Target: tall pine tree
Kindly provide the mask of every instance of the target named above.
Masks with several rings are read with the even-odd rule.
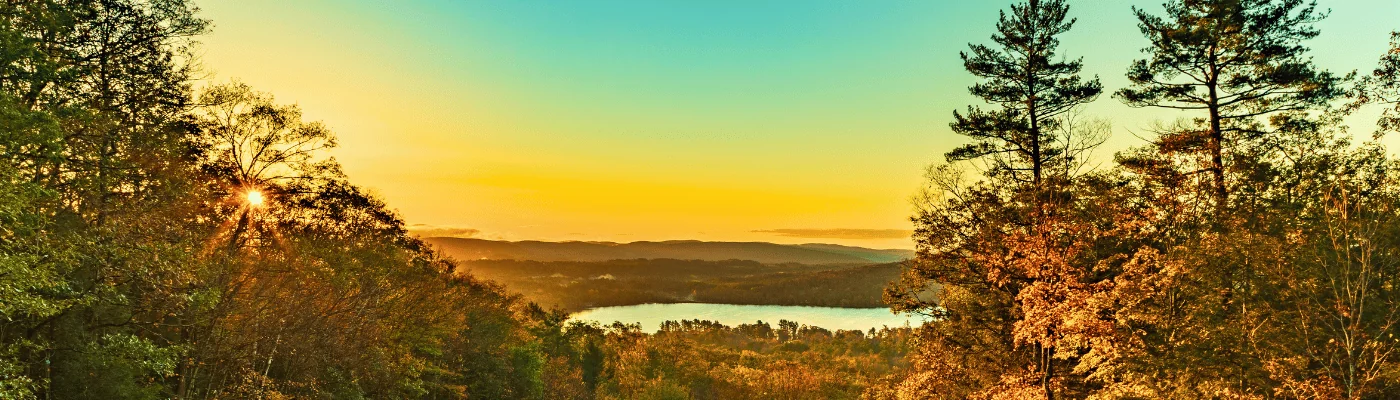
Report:
[[[1126,74],[1132,84],[1115,95],[1130,106],[1167,109],[1184,118],[1164,129],[1148,147],[1120,155],[1120,161],[1144,187],[1146,211],[1132,223],[1151,225],[1150,233],[1116,280],[1114,316],[1118,321],[1121,347],[1098,349],[1092,357],[1102,361],[1096,368],[1109,377],[1104,383],[1144,396],[1180,398],[1266,396],[1277,383],[1275,354],[1287,354],[1288,338],[1276,329],[1287,314],[1288,288],[1296,286],[1293,250],[1306,231],[1307,200],[1317,194],[1292,191],[1301,184],[1288,182],[1313,173],[1306,164],[1328,145],[1324,139],[1327,122],[1322,113],[1341,92],[1338,78],[1314,66],[1303,43],[1319,34],[1314,24],[1326,15],[1308,0],[1173,0],[1164,4],[1163,16],[1134,8],[1142,34],[1148,39],[1146,58],[1133,62]]]
[[[1315,37],[1320,32],[1312,26],[1326,15],[1317,11],[1316,3],[1303,0],[1175,0],[1165,4],[1165,16],[1154,15],[1145,10],[1134,8],[1141,32],[1152,43],[1144,50],[1150,58],[1134,61],[1126,75],[1133,85],[1117,92],[1116,96],[1130,106],[1166,108],[1196,113],[1193,124],[1162,135],[1156,142],[1160,152],[1190,156],[1199,160],[1199,168],[1185,174],[1207,173],[1210,179],[1206,186],[1219,212],[1228,209],[1230,148],[1240,141],[1266,139],[1271,131],[1266,117],[1322,107],[1341,94],[1336,77],[1314,66],[1302,41]],[[1129,167],[1148,167],[1142,160],[1126,160]]]
[[[928,201],[914,218],[919,257],[911,263],[902,280],[887,289],[887,298],[897,310],[928,312],[942,319],[926,327],[921,371],[907,382],[925,394],[954,398],[988,395],[1049,397],[1079,384],[1063,378],[1071,369],[1056,367],[1070,363],[1056,357],[1059,312],[1045,305],[1062,302],[1065,287],[1078,287],[1080,264],[1071,239],[1062,234],[1074,219],[1071,172],[1085,149],[1097,143],[1084,137],[1086,125],[1073,121],[1071,110],[1096,98],[1103,90],[1098,80],[1081,78],[1082,60],[1067,60],[1058,55],[1059,37],[1075,25],[1064,0],[1031,0],[1013,5],[999,17],[993,46],[974,44],[961,54],[966,70],[983,80],[969,90],[992,106],[989,110],[971,105],[966,112],[955,112],[951,129],[974,140],[946,154],[949,162],[984,160],[986,180],[968,185],[958,181],[956,168],[931,169]],[[943,285],[936,301],[928,300],[931,281]],[[1028,307],[1036,308],[1038,321],[1027,322]]]
[[[954,112],[955,121],[950,125],[955,132],[973,138],[975,142],[958,148],[946,155],[950,161],[990,158],[990,172],[1019,181],[1039,185],[1047,169],[1070,161],[1073,152],[1066,149],[1067,143],[1055,133],[1060,117],[1077,106],[1094,100],[1103,90],[1097,78],[1085,81],[1078,75],[1082,68],[1082,60],[1057,59],[1058,37],[1071,29],[1076,20],[1067,17],[1069,6],[1062,0],[1031,0],[1026,3],[1012,5],[1010,14],[1002,12],[992,39],[998,47],[970,44],[970,52],[960,53],[966,70],[985,81],[970,87],[970,93],[999,108],[989,111],[970,105],[966,113]]]

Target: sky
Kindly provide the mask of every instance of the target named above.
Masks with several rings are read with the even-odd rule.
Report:
[[[209,0],[197,3],[214,26],[199,48],[206,85],[238,80],[302,108],[307,119],[321,121],[338,134],[340,146],[332,152],[352,181],[381,196],[419,233],[508,240],[593,241],[688,240],[832,243],[881,248],[911,248],[909,216],[926,167],[967,140],[948,129],[953,110],[982,103],[965,90],[977,80],[963,70],[958,54],[970,43],[988,43],[1004,1],[900,0],[535,1]],[[1061,55],[1084,58],[1085,75],[1100,77],[1108,93],[1128,84],[1122,73],[1146,44],[1130,12],[1133,6],[1160,13],[1160,1],[1083,0],[1070,2],[1077,26],[1062,38]],[[1389,31],[1400,29],[1400,0],[1321,0],[1332,15],[1318,25],[1323,34],[1308,43],[1318,64],[1334,72],[1369,71],[1387,46]],[[1142,132],[1168,115],[1158,110],[1129,108],[1106,94],[1084,109],[1085,116],[1109,120],[1114,129],[1099,157],[1143,143]],[[1366,110],[1347,122],[1359,127],[1374,121],[1377,110]]]

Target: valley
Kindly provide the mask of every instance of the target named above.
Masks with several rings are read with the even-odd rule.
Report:
[[[882,291],[885,285],[898,277],[901,259],[913,252],[901,250],[879,250],[837,245],[783,245],[767,243],[709,242],[686,241],[618,243],[573,242],[507,242],[451,238],[428,238],[424,240],[461,262],[461,267],[474,276],[494,281],[540,305],[572,312],[593,308],[658,303],[699,303],[860,308],[883,308]],[[487,257],[515,257],[511,259],[495,259]],[[633,257],[611,259],[605,257]]]

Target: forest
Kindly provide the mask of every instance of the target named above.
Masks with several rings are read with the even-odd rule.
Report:
[[[703,303],[871,308],[884,307],[881,293],[885,285],[899,276],[900,264],[847,265],[766,264],[747,260],[713,261],[658,259],[638,259],[600,262],[551,262],[504,260],[476,260],[459,262],[474,276],[493,281],[543,307],[574,311],[597,307],[633,305],[652,303],[697,302]]]
[[[429,236],[422,239],[443,253],[462,261],[489,260],[604,262],[613,260],[662,259],[714,261],[749,260],[769,264],[806,264],[810,265],[892,263],[912,258],[913,250],[879,249],[813,243],[796,245],[786,245],[762,242],[713,242],[690,240],[678,240],[655,242],[640,241],[627,243],[570,241],[562,242],[518,241],[514,242],[467,238]]]
[[[918,256],[884,292],[893,309],[925,312],[938,318],[919,329],[910,374],[884,392],[894,398],[1220,398],[1375,399],[1400,397],[1397,326],[1400,316],[1400,164],[1383,142],[1400,124],[1400,32],[1391,37],[1391,49],[1363,73],[1333,73],[1316,67],[1306,44],[1329,11],[1305,0],[1171,0],[1161,10],[1132,8],[1145,46],[1126,72],[1128,86],[1106,89],[1096,77],[1082,76],[1083,59],[1057,53],[1060,39],[1075,23],[1064,0],[1031,0],[1010,6],[1001,16],[990,44],[972,44],[961,56],[967,71],[980,79],[969,91],[986,102],[953,113],[952,129],[970,142],[946,154],[947,161],[931,167],[913,219]],[[1163,119],[1140,146],[1114,154],[1111,165],[1090,169],[1088,152],[1105,140],[1106,125],[1075,110],[1108,92],[1114,102],[1161,111]],[[1382,110],[1373,130],[1351,131],[1343,120],[1361,109]],[[934,282],[943,285],[935,297],[920,293]]]
[[[1112,89],[1081,73],[1083,60],[1056,52],[1076,20],[1065,0],[1024,0],[1006,7],[991,39],[959,54],[981,103],[953,112],[950,128],[967,142],[927,169],[927,182],[915,199],[915,259],[865,270],[722,261],[627,260],[551,265],[586,277],[657,268],[749,268],[753,279],[716,278],[673,290],[745,304],[772,286],[831,286],[855,279],[885,281],[881,302],[896,312],[922,313],[934,319],[917,328],[835,332],[785,320],[729,326],[696,320],[668,322],[655,334],[634,325],[570,322],[567,310],[588,306],[596,294],[564,294],[542,307],[413,237],[392,207],[351,181],[327,152],[338,144],[331,128],[239,81],[207,82],[199,63],[199,38],[213,27],[189,0],[10,0],[0,10],[0,399],[476,398],[481,399],[1057,399],[1375,399],[1400,398],[1400,287],[1400,162],[1383,143],[1400,131],[1400,31],[1391,37],[1391,48],[1353,74],[1317,68],[1306,44],[1329,11],[1308,0],[1166,0],[1161,8],[1122,10],[1140,26],[1142,50],[1125,72],[1131,85]],[[1107,100],[1161,112],[1161,121],[1142,144],[1095,164],[1092,153],[1109,135],[1111,122],[1084,115],[1083,104]],[[544,263],[495,261],[477,266],[504,281],[519,279]],[[780,301],[796,304],[841,304],[794,294]],[[1348,117],[1380,115],[1360,130],[1347,126]]]

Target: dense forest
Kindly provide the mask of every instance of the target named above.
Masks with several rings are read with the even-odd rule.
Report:
[[[842,265],[768,264],[745,260],[715,261],[657,259],[637,259],[600,262],[551,262],[504,260],[481,260],[463,261],[458,265],[474,276],[499,283],[509,290],[545,307],[574,311],[595,307],[632,305],[654,303],[697,302],[705,303],[842,307],[883,307],[882,288],[900,275],[899,263],[867,265]]]
[[[303,119],[300,110],[239,82],[201,81],[197,40],[212,27],[187,0],[13,0],[0,3],[0,352],[0,399],[222,398],[521,398],[526,399],[921,398],[1400,398],[1400,326],[1400,164],[1380,142],[1400,128],[1400,35],[1365,73],[1335,74],[1315,67],[1305,44],[1327,12],[1306,0],[1166,0],[1164,8],[1123,10],[1140,25],[1145,49],[1126,73],[1132,85],[1112,89],[1081,75],[1081,61],[1057,53],[1060,38],[1075,22],[1063,0],[1023,0],[1003,12],[991,44],[974,44],[961,56],[968,71],[981,80],[970,91],[987,102],[953,114],[952,129],[970,140],[931,168],[914,217],[917,258],[858,276],[893,278],[882,298],[894,311],[926,313],[937,319],[918,328],[835,332],[785,321],[726,326],[704,321],[667,322],[657,334],[632,326],[577,323],[478,276],[413,236],[385,203],[350,182],[326,151],[337,144],[329,126]],[[1089,153],[1108,135],[1107,123],[1084,116],[1080,106],[1094,100],[1162,110],[1163,121],[1147,142],[1096,168]],[[706,293],[744,303],[765,285],[836,285],[847,271],[754,263],[753,269],[808,268],[800,274],[707,283]],[[1374,131],[1352,132],[1344,118],[1384,109]],[[566,266],[591,275],[591,268],[634,268],[602,264]]]
[[[1380,142],[1400,125],[1400,32],[1392,36],[1391,48],[1368,73],[1339,75],[1316,67],[1305,44],[1328,11],[1306,0],[1169,0],[1163,9],[1132,9],[1146,45],[1126,73],[1131,85],[1105,89],[1096,77],[1081,76],[1082,60],[1057,53],[1060,37],[1075,25],[1065,0],[1027,0],[1003,12],[990,44],[974,44],[961,56],[967,71],[980,79],[969,91],[986,102],[954,113],[951,128],[971,142],[946,154],[947,162],[932,166],[914,219],[918,255],[885,294],[894,309],[925,312],[938,318],[919,329],[911,374],[879,391],[885,398],[1174,398],[1400,399],[1400,338],[1400,164]],[[1145,136],[1148,144],[1120,152],[1103,168],[1085,168],[1090,152],[1107,134],[1106,125],[1076,110],[1107,92],[1128,106],[1161,109],[1164,122]],[[1359,109],[1385,109],[1375,131],[1351,132],[1342,120]],[[942,285],[936,297],[921,294],[935,282]]]
[[[659,399],[857,399],[868,389],[907,369],[906,354],[914,337],[912,328],[887,328],[865,332],[844,330],[832,331],[781,320],[774,326],[762,321],[731,327],[711,322],[693,321],[665,322],[657,333],[647,334],[634,325],[614,324],[601,331],[596,326],[574,325],[565,334],[587,339],[573,339],[578,357],[582,362],[581,375],[565,377],[548,386],[547,398]]]
[[[761,242],[712,242],[689,240],[678,240],[655,242],[640,241],[627,243],[570,241],[566,242],[519,241],[501,241],[471,238],[441,237],[424,237],[424,241],[435,246],[443,253],[460,260],[570,261],[603,262],[612,260],[655,259],[699,260],[707,261],[748,260],[771,264],[793,263],[808,264],[861,264],[898,262],[912,258],[913,250],[884,250],[826,244],[787,245]]]

